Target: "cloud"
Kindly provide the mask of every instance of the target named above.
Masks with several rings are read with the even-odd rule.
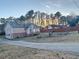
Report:
[[[60,4],[53,4],[53,7],[57,8],[61,8],[63,6]]]
[[[72,6],[73,2],[72,0],[44,0],[46,3],[56,7],[68,6],[66,7]]]
[[[42,3],[43,6],[47,8],[58,8],[62,7],[62,6],[59,0],[44,0],[44,3]]]
[[[67,14],[71,12],[72,11],[79,13],[78,12],[79,8],[77,8],[73,1],[73,0],[43,0],[43,2],[41,2],[43,7],[44,7],[44,10],[48,10],[52,12],[53,10],[53,12],[60,11],[64,14],[66,14],[67,12]],[[78,4],[79,0],[75,0]]]
[[[45,7],[49,9],[51,7],[49,5],[45,5]]]
[[[41,3],[42,6],[47,9],[50,9],[51,7],[49,4],[45,3]]]

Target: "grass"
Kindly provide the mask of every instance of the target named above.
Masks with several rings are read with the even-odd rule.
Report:
[[[33,42],[42,43],[47,43],[60,42],[64,42],[65,43],[70,42],[74,43],[72,42],[79,42],[79,33],[75,32],[71,32],[67,34],[66,33],[64,34],[60,32],[56,32],[58,33],[53,33],[51,37],[49,37],[48,33],[40,33],[40,35],[28,37],[25,37],[13,39],[14,41],[17,40],[17,41],[21,40],[29,42]],[[4,36],[0,36],[0,41],[1,39],[4,40],[2,39],[6,40]]]
[[[61,52],[53,51],[44,50],[40,49],[28,48],[18,46],[8,45],[0,45],[0,59],[64,59],[62,58],[67,59],[79,59],[79,56],[77,56],[65,53]]]
[[[70,42],[79,42],[79,34],[76,32],[70,32],[72,33],[65,34],[65,35],[61,33],[55,33],[50,37],[49,38],[48,33],[41,33],[40,35],[36,36],[26,37],[14,39],[15,40],[22,40],[26,41],[31,42],[43,43],[47,43],[60,42],[67,42],[65,43]]]
[[[5,38],[5,36],[4,35],[0,35],[0,40]]]

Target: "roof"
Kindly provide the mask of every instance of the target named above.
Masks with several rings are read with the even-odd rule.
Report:
[[[27,23],[26,25],[25,23],[25,28],[27,28],[32,25],[36,26],[37,28],[38,26],[32,23]]]
[[[24,28],[24,24],[16,22],[17,21],[8,21],[10,22],[6,22],[8,23],[14,28]]]
[[[6,23],[8,23],[14,28],[27,28],[32,25],[36,26],[37,28],[38,26],[32,23],[28,23],[26,24],[15,21],[9,21]]]

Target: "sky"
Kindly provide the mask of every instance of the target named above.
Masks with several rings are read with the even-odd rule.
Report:
[[[32,9],[32,10],[37,11],[45,12],[49,14],[49,13],[53,13],[53,14],[57,12],[58,11],[60,11],[63,15],[67,15],[72,12],[76,14],[79,14],[79,0],[0,0],[0,18],[3,17],[7,17],[11,16],[16,17],[20,17],[21,15],[25,15],[28,11]]]

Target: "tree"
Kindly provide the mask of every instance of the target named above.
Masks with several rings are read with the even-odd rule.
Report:
[[[53,18],[53,14],[51,12],[50,17],[51,18]]]
[[[77,16],[77,21],[79,25],[79,16]]]
[[[67,20],[69,25],[73,27],[74,25],[75,27],[77,23],[78,25],[78,19],[75,14],[74,12],[71,12],[69,16],[67,16]]]
[[[0,19],[1,23],[6,23],[6,19],[4,18],[2,18]]]
[[[55,15],[55,17],[59,18],[61,15],[61,13],[60,12],[56,12]]]
[[[77,25],[75,24],[78,24],[78,18],[76,17],[69,16],[68,15],[67,20],[68,24],[72,27]]]
[[[61,23],[65,24],[64,23],[66,24],[67,22],[67,18],[65,16],[61,16],[60,19]]]
[[[46,18],[46,16],[47,14],[43,12],[41,14],[41,18]]]
[[[21,21],[25,21],[25,18],[22,14],[19,19]]]
[[[7,18],[6,21],[15,20],[15,18],[11,16]]]
[[[25,15],[26,19],[29,19],[33,17],[34,11],[35,10],[29,10],[31,11],[27,11],[29,12]]]

